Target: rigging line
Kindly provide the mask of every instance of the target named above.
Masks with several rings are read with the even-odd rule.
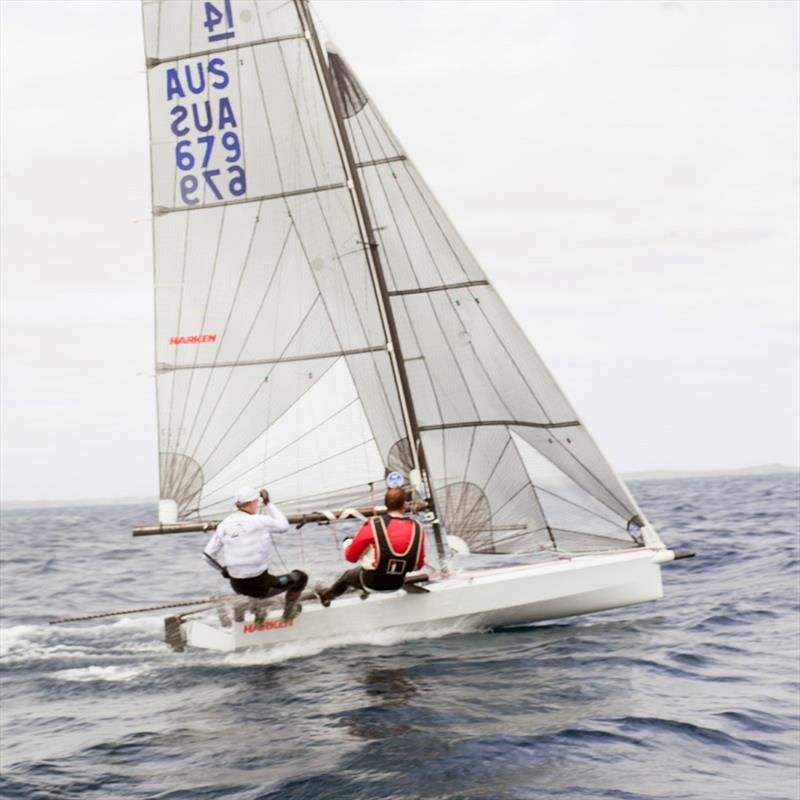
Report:
[[[589,488],[580,483],[572,476],[574,481],[607,508],[620,516],[625,516],[626,514],[635,513],[635,509],[628,508],[605,484],[597,475],[572,452],[554,435],[551,440],[562,448],[565,454],[575,462],[622,508],[625,514],[619,514],[619,511],[601,497],[597,491],[593,491]],[[540,453],[549,461],[557,466],[559,465],[538,447],[534,443],[529,441],[523,436],[521,437]],[[598,453],[602,459],[602,454]]]
[[[304,35],[302,33],[292,34],[287,34],[263,39],[253,42],[249,42],[233,45],[229,43],[222,46],[201,51],[193,52],[191,48],[192,25],[189,26],[190,38],[189,50],[187,53],[166,57],[168,58],[147,58],[147,68],[152,69],[164,63],[172,63],[191,58],[202,57],[219,53],[237,52],[247,47],[255,47],[270,44],[279,44],[284,41],[303,39]]]
[[[619,520],[613,520],[606,517],[596,511],[545,488],[533,482],[533,487],[537,492],[541,492],[584,511],[588,513],[592,516],[607,522],[617,527],[621,527]]]
[[[449,342],[441,317],[437,312],[433,298],[427,295],[428,302],[433,316],[464,384],[467,395],[470,399],[476,416],[480,416],[477,403],[466,377],[461,364]],[[442,284],[446,283],[435,257],[429,245],[412,206],[401,185],[393,169],[392,171],[395,186],[407,209],[417,231],[419,237]],[[402,231],[389,198],[380,170],[376,170],[379,183],[383,192],[400,240],[418,284],[420,283],[409,254]],[[477,361],[487,378],[487,383],[494,391],[503,406],[510,410],[499,392],[497,387],[476,352],[473,345],[470,345]],[[454,302],[453,298],[447,295],[447,299],[451,312],[463,330],[468,333],[465,323]],[[382,150],[382,146],[371,123],[367,120],[373,135]],[[369,156],[373,155],[368,143]],[[367,136],[363,139],[368,142]]]
[[[258,385],[247,401],[241,408],[239,412],[221,436],[214,447],[206,454],[202,466],[206,465],[211,457],[225,440],[228,435],[258,394],[260,393],[263,387],[276,368],[277,363],[270,368],[264,381],[259,381]],[[292,344],[295,338],[305,326],[305,324],[319,299],[319,295],[311,304],[298,325],[286,343],[283,352],[285,353]],[[224,386],[227,387],[228,382],[233,372],[232,369]],[[257,436],[247,442],[246,447],[250,445]],[[315,383],[320,379],[321,375],[313,382]],[[225,392],[223,387],[220,397]],[[238,452],[241,453],[244,448]],[[326,373],[325,369],[322,374]]]
[[[497,330],[480,303],[478,303],[480,313],[494,334],[498,342],[530,393],[534,401],[540,409],[545,418],[550,419],[550,417],[527,378],[508,349],[503,338],[499,334]],[[418,184],[414,173],[407,162],[404,166],[407,174],[443,237],[466,277],[467,273],[455,249],[443,229],[436,215],[430,205],[424,193]],[[530,348],[548,376],[552,378],[549,372],[530,343],[528,342]],[[437,204],[438,208],[454,232],[458,235],[453,225],[440,205]],[[420,182],[425,183],[417,171]],[[516,321],[512,318],[512,322],[516,325]],[[491,285],[487,279],[487,285]],[[504,306],[505,311],[510,314]],[[473,298],[477,300],[474,294]]]
[[[420,426],[420,430],[426,431],[471,427],[501,426],[524,427],[543,429],[550,429],[574,427],[581,427],[580,421],[571,421],[556,423],[542,423],[514,420],[470,420],[458,422],[446,423],[438,425],[432,425]]]
[[[355,398],[344,406],[293,440],[277,450],[273,452],[262,460],[256,463],[229,479],[227,483],[231,484],[237,481],[245,475],[251,472],[277,456],[290,447],[296,444],[310,434],[337,417],[360,400]],[[209,476],[204,482],[206,487],[220,473],[215,473],[215,475]],[[212,496],[214,492],[209,492],[207,496]]]
[[[303,529],[301,528],[296,532],[299,534],[300,552],[300,558],[303,571],[307,571],[305,553],[304,542]]]
[[[223,342],[227,333],[250,260],[260,220],[261,207],[259,207],[250,235],[242,266],[239,272],[236,287],[232,296],[220,338]],[[190,458],[194,460],[198,449],[205,436],[210,424],[233,374],[232,369],[221,390],[217,392],[216,401],[207,418],[206,423],[195,443]],[[209,371],[202,389],[190,430],[190,434],[187,438],[187,442],[193,438],[203,406],[202,400],[206,396],[214,371]],[[292,227],[291,222],[288,226],[269,281],[262,297],[262,305],[281,263],[291,233]],[[237,355],[241,355],[248,341],[249,336],[252,331],[252,326]]]
[[[407,260],[412,273],[419,287],[420,282],[412,261],[411,256],[393,207],[389,198],[389,194],[383,181],[380,170],[376,170],[376,175],[388,209],[396,229],[399,241]],[[467,383],[466,378],[448,340],[442,325],[431,304],[431,311],[444,341],[464,385],[466,394],[469,398],[476,416],[480,416],[477,405]],[[444,416],[435,387],[436,383],[431,372],[426,359],[424,362],[439,415],[439,418],[443,420]],[[373,156],[372,151],[360,119],[360,115],[357,115],[356,119],[363,138],[366,144],[368,156]],[[441,281],[444,282],[443,277],[439,271],[432,254],[423,238],[423,242]],[[409,325],[410,329],[414,332],[414,337],[420,354],[425,351],[421,348],[415,325]],[[404,297],[402,304],[410,323],[411,317]],[[367,196],[371,196],[368,184],[365,188]],[[414,219],[413,212],[406,201],[406,206]],[[391,264],[387,257],[387,263],[391,274]],[[422,238],[422,233],[417,225],[417,230]],[[420,433],[423,427],[418,425]],[[388,253],[384,247],[384,251]]]
[[[553,535],[553,532],[549,524],[549,521],[536,491],[536,488],[523,458],[516,440],[508,428],[508,437],[511,439],[519,460],[528,479],[528,482],[531,487],[533,498],[542,520],[547,530],[551,541],[554,548],[557,548],[557,544]]]
[[[343,284],[346,288],[354,309],[358,309],[351,285],[347,277],[337,243],[330,226],[328,218],[318,196],[314,199],[316,199],[319,212],[322,217],[329,240],[335,256],[335,262],[341,271]],[[380,387],[387,413],[386,419],[394,420],[393,409],[377,362],[374,355],[371,360],[377,382]],[[297,99],[289,77],[287,67],[281,50],[281,57],[298,120],[300,121],[299,110],[297,106]],[[337,327],[334,323],[331,313],[323,296],[323,304],[330,321],[337,343],[342,346]],[[365,342],[369,342],[370,338],[361,315],[357,313],[356,318]],[[301,125],[300,130],[309,162],[313,165],[306,138]],[[309,264],[310,259],[306,250],[304,241],[298,232],[299,243]],[[351,211],[355,213],[354,198],[350,196]],[[328,120],[332,127],[336,122],[330,117],[330,111],[328,108]],[[321,288],[312,269],[312,275],[321,294]],[[308,42],[309,56],[313,59],[311,52],[311,41]],[[355,384],[357,385],[349,364],[348,369]],[[317,81],[321,92],[320,76],[317,74]],[[368,258],[362,246],[365,260],[368,264]],[[340,153],[340,158],[344,164],[344,154]],[[377,435],[373,428],[372,432],[377,442]],[[388,340],[388,333],[384,332],[385,339]],[[337,149],[340,146],[337,139]],[[301,14],[298,8],[298,17]],[[369,425],[372,429],[372,421]]]
[[[277,556],[279,560],[283,566],[283,568],[286,573],[290,572],[290,571],[286,562],[283,558],[277,545],[275,541],[275,537],[270,532],[270,542],[273,550]]]

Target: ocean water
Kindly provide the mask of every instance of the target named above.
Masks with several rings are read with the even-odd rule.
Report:
[[[664,567],[665,598],[658,602],[506,632],[447,632],[420,639],[388,633],[326,650],[307,645],[232,654],[172,653],[162,641],[162,612],[51,627],[49,619],[212,595],[224,586],[199,559],[205,534],[133,539],[129,528],[153,521],[155,508],[131,506],[10,511],[3,513],[0,734],[0,798],[118,798],[284,800],[579,798],[655,799],[794,800],[800,796],[800,552],[797,475],[633,482],[632,490],[671,548],[696,550],[697,556]],[[330,529],[307,529],[286,558],[306,560],[336,546]]]

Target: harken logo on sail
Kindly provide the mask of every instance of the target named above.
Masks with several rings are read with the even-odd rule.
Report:
[[[170,338],[169,343],[171,345],[194,344],[198,344],[215,342],[217,338],[217,334],[200,334],[202,335],[182,336],[174,336]]]

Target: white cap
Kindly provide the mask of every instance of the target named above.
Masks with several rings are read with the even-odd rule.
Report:
[[[236,505],[242,505],[259,498],[259,493],[253,488],[245,486],[246,487],[240,487],[236,492],[234,500]]]

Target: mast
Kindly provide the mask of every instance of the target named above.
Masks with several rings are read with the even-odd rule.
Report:
[[[399,391],[399,399],[414,466],[420,473],[428,493],[427,501],[434,515],[432,526],[442,571],[447,572],[445,551],[434,494],[413,402],[399,338],[379,252],[379,246],[372,235],[374,231],[364,193],[337,93],[333,89],[332,79],[309,7],[309,0],[295,0],[295,4],[308,41],[312,57],[333,119],[358,223],[362,233],[362,241],[371,270],[376,296],[388,342],[388,352]]]

